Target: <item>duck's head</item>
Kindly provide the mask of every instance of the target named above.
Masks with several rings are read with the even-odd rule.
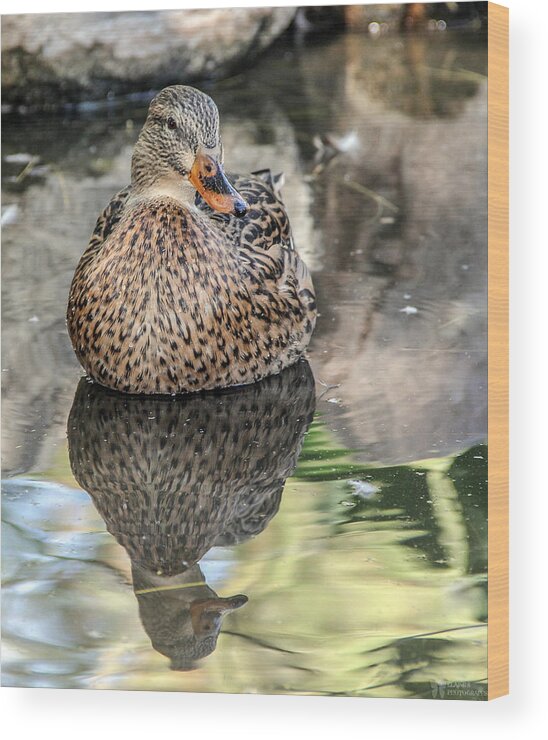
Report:
[[[150,104],[148,115],[135,147],[132,160],[132,184],[136,192],[162,193],[171,195],[189,204],[194,202],[197,190],[213,210],[242,217],[247,211],[247,204],[240,194],[233,188],[223,171],[223,151],[219,129],[219,116],[217,107],[209,96],[192,87],[176,85],[164,89],[156,95]]]

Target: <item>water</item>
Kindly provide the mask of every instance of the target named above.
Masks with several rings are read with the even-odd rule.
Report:
[[[127,183],[131,149],[146,113],[149,95],[47,116],[5,117],[3,132],[3,429],[3,679],[4,685],[486,699],[487,576],[486,321],[486,44],[483,36],[465,31],[421,36],[367,38],[351,34],[276,48],[246,73],[206,87],[221,109],[227,167],[245,172],[268,167],[287,174],[284,191],[298,247],[313,271],[321,314],[310,350],[309,362],[255,387],[211,397],[154,400],[122,399],[83,381],[66,334],[64,315],[70,278],[98,214],[114,192]]]

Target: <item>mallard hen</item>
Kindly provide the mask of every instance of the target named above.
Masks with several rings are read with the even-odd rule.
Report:
[[[212,547],[241,543],[263,531],[278,511],[286,479],[293,472],[315,407],[315,384],[309,365],[303,360],[277,375],[250,386],[202,396],[139,398],[113,392],[81,379],[77,389],[67,427],[70,463],[75,479],[90,495],[107,528],[131,558],[134,589],[143,625],[156,650],[170,657],[173,669],[186,670],[214,649],[223,618],[248,600],[243,594],[221,598],[207,584],[198,563]]]
[[[70,290],[67,317],[69,334],[78,359],[89,376],[102,385],[127,393],[168,394],[213,389],[251,383],[281,371],[302,356],[310,340],[316,317],[314,288],[308,269],[295,249],[288,219],[275,179],[268,171],[229,178],[224,174],[218,110],[210,97],[192,87],[174,86],[162,90],[151,102],[148,115],[133,152],[131,185],[116,194],[99,218],[88,247],[77,266]]]

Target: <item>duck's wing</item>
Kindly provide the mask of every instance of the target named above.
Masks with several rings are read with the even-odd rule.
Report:
[[[234,175],[228,177],[236,189],[248,203],[249,209],[247,214],[240,218],[215,212],[198,195],[196,203],[225,234],[226,238],[237,247],[242,265],[258,293],[273,291],[278,297],[298,302],[307,313],[315,312],[315,296],[311,277],[308,268],[296,251],[290,225],[280,191],[283,184],[283,175],[273,175],[270,170],[261,170],[248,176]]]
[[[101,248],[105,240],[113,230],[115,226],[119,221],[131,191],[131,185],[128,185],[117,193],[111,200],[98,218],[87,248],[82,257],[81,264],[89,262],[97,253]]]
[[[275,246],[281,246],[287,249],[294,249],[289,220],[281,196],[280,190],[284,175],[273,176],[270,170],[262,170],[248,175],[230,175],[229,179],[236,189],[247,202],[249,209],[245,216],[238,218],[234,216],[213,211],[197,193],[196,204],[211,220],[219,230],[223,231],[227,239],[244,251],[248,248],[268,250]]]

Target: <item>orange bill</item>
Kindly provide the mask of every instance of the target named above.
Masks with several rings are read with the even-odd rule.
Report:
[[[218,597],[198,600],[192,603],[190,607],[191,622],[195,636],[204,635],[210,633],[214,630],[219,628],[222,618],[225,614],[235,610],[247,603],[248,599],[244,594],[238,594],[232,597],[224,598]]]
[[[212,209],[224,213],[228,213],[240,217],[246,214],[248,209],[247,204],[240,194],[235,190],[228,180],[220,163],[214,158],[203,151],[199,150],[189,176],[190,181],[206,202]]]

